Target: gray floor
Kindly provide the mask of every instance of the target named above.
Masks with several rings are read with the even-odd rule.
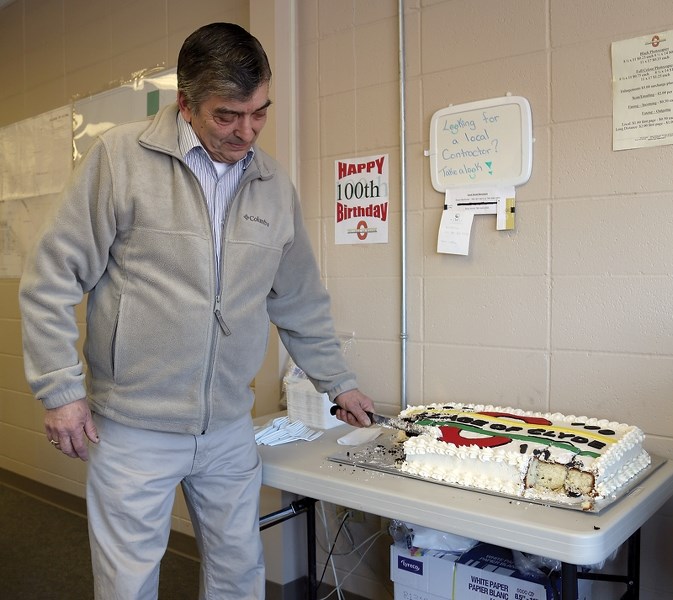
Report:
[[[0,468],[0,600],[93,600],[93,581],[90,563],[85,501],[81,498],[54,489]],[[199,564],[196,545],[192,537],[172,531],[169,542],[169,548],[163,559],[160,573],[159,600],[198,600]],[[307,597],[306,578],[283,586],[267,581],[266,600],[297,600]],[[337,598],[332,587],[323,584],[318,591],[318,598]],[[349,600],[366,600],[350,592],[343,595]]]
[[[0,598],[10,600],[85,600],[93,598],[93,584],[89,556],[87,525],[85,517],[75,511],[63,509],[16,488],[0,483]],[[198,561],[169,551],[162,562],[159,599],[164,600],[196,600],[198,593]]]

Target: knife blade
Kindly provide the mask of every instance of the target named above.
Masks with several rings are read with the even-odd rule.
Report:
[[[407,435],[412,436],[420,435],[428,430],[398,417],[392,417],[386,416],[369,411],[365,411],[371,422],[375,424],[390,428],[404,431]],[[335,415],[340,406],[334,404],[330,409],[330,414]]]

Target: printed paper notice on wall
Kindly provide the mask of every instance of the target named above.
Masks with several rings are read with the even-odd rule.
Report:
[[[673,30],[666,31],[612,43],[613,121],[613,151],[673,144]]]
[[[438,192],[444,192],[448,189],[475,186],[518,186],[528,181],[532,167],[532,120],[529,102],[523,97],[508,96],[478,101],[447,107],[436,112],[431,119],[430,137],[431,147],[429,151],[432,185]]]
[[[335,244],[355,244],[388,243],[389,202],[388,197],[389,158],[386,154],[373,156],[339,160],[335,161]]]

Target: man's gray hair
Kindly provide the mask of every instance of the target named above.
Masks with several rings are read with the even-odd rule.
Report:
[[[213,23],[204,26],[193,32],[185,41],[178,55],[177,74],[178,90],[182,92],[191,110],[198,112],[200,104],[211,95],[217,95],[231,100],[242,101],[248,100],[261,85],[271,80],[271,71],[266,53],[258,40],[243,28],[238,25],[230,23]]]

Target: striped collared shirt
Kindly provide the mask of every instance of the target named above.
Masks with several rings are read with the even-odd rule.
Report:
[[[254,149],[250,150],[244,158],[234,164],[216,163],[212,160],[196,135],[191,125],[184,120],[179,112],[177,116],[178,130],[178,142],[180,151],[185,161],[200,182],[205,198],[210,218],[213,237],[217,272],[218,289],[219,291],[221,246],[224,221],[229,207],[237,191],[242,175],[254,157]]]

